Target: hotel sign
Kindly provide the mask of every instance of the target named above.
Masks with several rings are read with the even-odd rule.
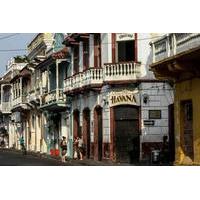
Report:
[[[116,36],[116,41],[123,41],[134,40],[135,38],[135,37],[134,33],[117,33]]]
[[[111,92],[109,96],[109,103],[110,107],[120,105],[127,104],[131,105],[135,105],[137,104],[135,96],[135,91],[134,91],[122,90],[124,91],[116,92]]]

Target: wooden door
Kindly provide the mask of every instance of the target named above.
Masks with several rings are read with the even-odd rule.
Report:
[[[89,158],[90,158],[90,144],[91,146],[90,141],[90,111],[89,109],[85,109],[83,112],[83,139],[85,144],[86,150],[86,157]]]
[[[103,140],[102,125],[103,127],[102,122],[102,109],[101,107],[97,107],[95,108],[94,117],[94,159],[97,160],[102,160],[102,154],[103,156],[102,152]]]
[[[131,163],[139,161],[140,149],[139,128],[139,111],[138,107],[132,106],[118,106],[114,108],[115,132],[115,145],[116,161],[119,162],[131,162]]]
[[[193,143],[193,112],[192,101],[190,100],[186,101],[181,102],[182,111],[183,115],[182,121],[183,129],[183,147],[185,155],[189,157],[193,160],[194,156]]]

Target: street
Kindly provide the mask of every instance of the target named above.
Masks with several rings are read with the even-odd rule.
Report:
[[[5,149],[0,149],[0,166],[111,166],[115,165],[111,162],[106,162],[96,161],[89,159],[84,159],[83,161],[77,160],[69,160],[65,162],[67,163],[61,163],[60,160],[54,159],[53,158],[41,157],[34,155],[30,154],[30,152],[28,152],[28,155],[21,155],[23,154],[19,151],[12,151]],[[124,164],[127,165],[129,164]]]
[[[139,163],[135,164],[123,163],[115,163],[108,161],[94,161],[93,159],[75,160],[69,160],[65,162],[67,163],[61,163],[59,159],[48,158],[44,156],[45,157],[41,157],[34,155],[30,154],[30,152],[28,152],[28,155],[21,155],[23,154],[19,151],[12,151],[5,149],[0,149],[0,166],[135,166],[141,165],[145,166],[149,164],[150,163]]]
[[[51,159],[42,158],[38,158],[34,156],[30,155],[23,155],[19,152],[15,152],[5,151],[0,150],[0,166],[58,166],[63,164],[59,162],[59,161]]]

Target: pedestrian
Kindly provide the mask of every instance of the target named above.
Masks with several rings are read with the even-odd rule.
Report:
[[[66,162],[67,147],[67,145],[66,137],[64,137],[63,135],[63,138],[60,144],[61,150],[61,160],[62,162]]]
[[[168,136],[164,135],[166,136],[163,136],[163,141],[161,151],[161,161],[164,165],[165,164],[169,163],[169,147],[168,140]]]
[[[76,137],[75,136],[73,145],[74,149],[74,153],[73,157],[75,160],[78,159],[78,137]]]
[[[26,148],[24,143],[24,139],[22,135],[19,140],[21,149],[23,154],[26,155]]]
[[[78,153],[79,151],[80,160],[83,160],[83,155],[84,151],[83,146],[83,136],[80,137],[82,138],[78,138]]]

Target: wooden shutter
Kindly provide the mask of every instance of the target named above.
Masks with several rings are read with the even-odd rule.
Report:
[[[101,67],[101,39],[100,34],[94,34],[94,67],[98,68]]]
[[[89,40],[85,40],[83,43],[83,69],[85,70],[89,68]]]
[[[74,48],[74,74],[78,73],[79,71],[79,45],[75,45]]]

